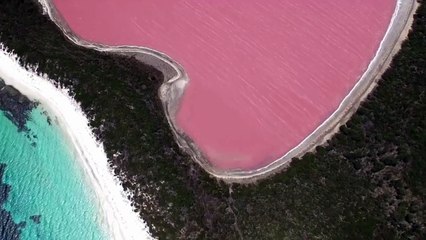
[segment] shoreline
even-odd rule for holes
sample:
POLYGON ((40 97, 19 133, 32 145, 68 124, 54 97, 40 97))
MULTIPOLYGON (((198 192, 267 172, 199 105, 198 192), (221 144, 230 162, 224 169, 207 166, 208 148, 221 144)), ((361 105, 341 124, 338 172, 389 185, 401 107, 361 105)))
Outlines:
POLYGON ((53 4, 52 0, 38 0, 52 21, 59 27, 67 38, 75 44, 102 52, 109 52, 119 54, 136 54, 139 61, 154 66, 165 74, 165 78, 159 90, 159 94, 169 125, 180 148, 191 156, 193 160, 212 176, 230 183, 249 183, 266 178, 287 168, 294 158, 300 158, 305 154, 312 151, 318 146, 322 145, 338 131, 340 126, 344 124, 357 109, 360 104, 374 88, 381 75, 388 67, 393 57, 406 37, 410 28, 414 13, 418 5, 415 0, 404 1, 397 0, 395 10, 385 35, 374 57, 366 70, 347 96, 343 99, 339 106, 328 118, 300 143, 280 158, 263 167, 247 171, 234 170, 228 171, 215 168, 205 157, 193 141, 180 130, 176 126, 174 117, 179 103, 189 79, 182 67, 165 54, 145 47, 129 46, 110 46, 92 43, 79 38, 62 19, 53 4), (172 76, 170 68, 174 70, 176 75, 172 76))
POLYGON ((101 217, 98 223, 103 230, 113 239, 152 239, 146 224, 132 208, 130 202, 122 188, 120 183, 108 165, 107 158, 101 143, 97 142, 88 124, 88 120, 78 104, 69 94, 67 89, 59 89, 55 87, 52 81, 48 79, 46 75, 39 76, 36 72, 37 67, 31 68, 19 66, 18 57, 0 45, 0 61, 2 65, 0 72, 6 84, 13 86, 30 99, 38 101, 52 119, 56 121, 70 149, 76 158, 76 163, 79 164, 85 174, 85 180, 95 193, 93 199, 101 217))
POLYGON ((419 4, 416 0, 397 0, 396 8, 390 23, 384 37, 376 54, 365 71, 346 97, 342 101, 337 109, 316 129, 297 146, 282 157, 266 166, 252 171, 241 172, 241 176, 233 176, 225 174, 220 176, 225 182, 232 183, 253 183, 283 171, 290 166, 293 158, 300 158, 310 152, 315 152, 315 147, 322 146, 338 132, 340 127, 344 125, 358 109, 359 106, 375 88, 382 75, 389 67, 394 57, 399 51, 403 43, 406 39, 412 27, 414 16, 419 4), (393 32, 394 28, 397 28, 397 33, 393 32))

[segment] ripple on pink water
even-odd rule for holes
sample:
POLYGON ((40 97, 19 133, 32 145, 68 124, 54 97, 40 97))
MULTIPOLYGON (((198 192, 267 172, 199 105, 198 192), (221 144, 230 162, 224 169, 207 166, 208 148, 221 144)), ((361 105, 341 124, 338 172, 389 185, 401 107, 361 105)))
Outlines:
POLYGON ((165 53, 182 65, 190 77, 190 83, 185 92, 177 118, 178 127, 185 131, 195 142, 214 166, 220 169, 254 169, 264 166, 283 155, 296 146, 334 112, 365 70, 376 52, 389 24, 396 4, 396 0, 270 0, 266 1, 254 0, 179 0, 54 0, 55 5, 73 30, 84 39, 112 45, 134 45, 145 46, 165 53))

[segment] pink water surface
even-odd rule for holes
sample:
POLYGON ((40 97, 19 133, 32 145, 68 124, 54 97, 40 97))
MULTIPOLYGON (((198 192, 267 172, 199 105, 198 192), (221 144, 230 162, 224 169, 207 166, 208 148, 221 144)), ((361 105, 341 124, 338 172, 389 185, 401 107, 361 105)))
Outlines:
POLYGON ((296 146, 332 114, 360 78, 375 54, 390 22, 396 4, 394 0, 206 0, 54 0, 55 5, 76 34, 87 40, 113 45, 136 45, 148 47, 163 52, 181 64, 189 76, 190 80, 177 115, 177 125, 191 137, 215 167, 224 170, 238 169, 249 170, 264 166, 280 157, 296 146))

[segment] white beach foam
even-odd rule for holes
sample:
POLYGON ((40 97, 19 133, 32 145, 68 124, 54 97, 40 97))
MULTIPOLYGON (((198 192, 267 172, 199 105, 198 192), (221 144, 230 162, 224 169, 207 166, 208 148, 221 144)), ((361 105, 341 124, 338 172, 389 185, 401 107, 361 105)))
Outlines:
POLYGON ((27 69, 21 66, 16 55, 11 53, 0 44, 0 75, 8 85, 12 85, 30 99, 40 102, 43 107, 47 109, 48 113, 53 119, 57 119, 61 129, 72 145, 73 149, 77 155, 77 159, 84 171, 90 186, 94 189, 98 203, 102 220, 101 224, 106 230, 112 239, 153 239, 150 235, 146 224, 132 209, 131 204, 121 186, 118 179, 114 176, 107 162, 107 158, 102 143, 98 143, 89 126, 89 122, 78 103, 70 96, 68 89, 58 89, 46 75, 41 75, 37 74, 37 67, 27 67, 27 69))

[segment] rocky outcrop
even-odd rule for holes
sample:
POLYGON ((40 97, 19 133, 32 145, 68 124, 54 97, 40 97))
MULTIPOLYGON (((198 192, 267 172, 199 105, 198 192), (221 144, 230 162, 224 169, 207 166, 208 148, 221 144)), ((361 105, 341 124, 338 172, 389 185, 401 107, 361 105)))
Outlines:
POLYGON ((25 95, 21 94, 18 90, 11 86, 6 84, 1 78, 0 81, 0 110, 3 111, 7 118, 8 118, 17 126, 19 131, 28 131, 27 126, 26 128, 26 123, 29 118, 30 112, 39 104, 36 102, 34 102, 28 99, 25 95))
POLYGON ((25 222, 19 223, 18 224, 14 222, 10 213, 4 209, 3 210, 3 205, 6 201, 8 197, 10 190, 10 186, 6 184, 3 183, 2 178, 3 180, 3 176, 6 166, 6 164, 0 164, 0 239, 7 240, 15 240, 19 239, 21 231, 21 227, 22 229, 25 225, 25 222))
POLYGON ((40 224, 41 222, 41 215, 33 215, 29 217, 31 221, 32 220, 35 224, 40 224))

